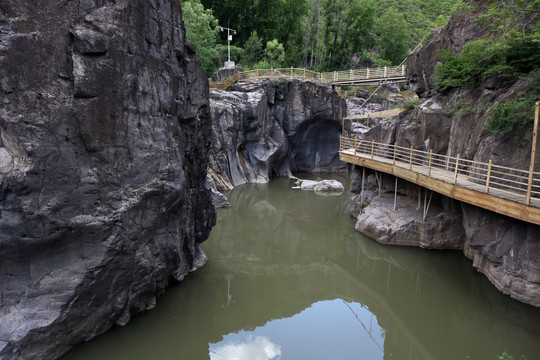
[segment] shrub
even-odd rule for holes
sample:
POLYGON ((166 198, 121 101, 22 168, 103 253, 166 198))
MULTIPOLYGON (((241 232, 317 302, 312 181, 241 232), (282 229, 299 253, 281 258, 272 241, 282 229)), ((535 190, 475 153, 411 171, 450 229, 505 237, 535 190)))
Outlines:
POLYGON ((417 96, 416 98, 406 100, 400 105, 407 110, 411 110, 413 109, 420 104, 420 100, 417 96))
POLYGON ((498 68, 505 63, 505 46, 487 39, 469 42, 465 44, 460 54, 456 56, 446 51, 440 53, 442 64, 436 68, 435 77, 436 84, 435 89, 441 93, 452 88, 462 88, 471 90, 477 87, 483 79, 487 77, 487 74, 492 74, 494 68, 498 68))
MULTIPOLYGON (((500 360, 514 360, 514 357, 510 355, 509 355, 506 351, 496 357, 500 360)), ((520 360, 527 360, 525 356, 523 355, 521 355, 520 360)))
POLYGON ((486 121, 485 126, 486 129, 493 134, 500 134, 511 128, 515 124, 520 124, 528 126, 534 122, 535 103, 540 97, 540 84, 538 84, 538 77, 534 77, 532 81, 533 85, 529 90, 520 92, 516 98, 507 102, 494 105, 490 115, 486 121))
POLYGON ((478 87, 482 81, 493 75, 507 81, 536 69, 540 64, 540 50, 536 43, 532 42, 527 38, 495 41, 490 39, 477 40, 465 44, 460 54, 456 55, 451 54, 447 51, 442 51, 439 55, 442 62, 435 70, 435 90, 443 92, 453 88, 462 88, 472 90, 478 87))

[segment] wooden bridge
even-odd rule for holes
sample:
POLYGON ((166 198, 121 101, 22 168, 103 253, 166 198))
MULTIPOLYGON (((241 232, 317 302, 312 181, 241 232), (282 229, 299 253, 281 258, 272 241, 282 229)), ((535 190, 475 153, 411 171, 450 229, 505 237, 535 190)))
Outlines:
POLYGON ((323 72, 317 72, 302 68, 295 68, 259 69, 235 73, 233 76, 221 82, 210 82, 210 88, 215 89, 225 90, 234 83, 242 81, 255 81, 263 79, 307 79, 318 82, 325 83, 330 83, 334 85, 343 85, 366 84, 379 83, 384 81, 388 82, 405 81, 406 65, 400 65, 402 66, 357 69, 353 69, 345 71, 323 72))
MULTIPOLYGON (((470 160, 438 154, 388 144, 377 143, 373 141, 359 140, 355 137, 341 136, 339 157, 343 161, 390 174, 449 197, 501 214, 531 223, 540 225, 540 173, 538 172, 517 169, 496 165, 491 160, 487 163, 470 160)), ((427 214, 426 203, 424 199, 424 219, 427 214)))

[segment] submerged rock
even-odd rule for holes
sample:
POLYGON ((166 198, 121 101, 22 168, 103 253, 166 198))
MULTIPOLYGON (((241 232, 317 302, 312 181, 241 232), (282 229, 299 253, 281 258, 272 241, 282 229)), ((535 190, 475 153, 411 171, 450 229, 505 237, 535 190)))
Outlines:
POLYGON ((211 136, 208 106, 208 84, 191 43, 186 40, 179 2, 166 0, 99 1, 56 1, 37 4, 32 0, 2 0, 0 12, 0 359, 54 359, 72 346, 101 334, 115 324, 125 325, 132 316, 153 307, 166 286, 204 264, 206 257, 198 245, 208 237, 216 217, 209 192, 205 185, 211 136))
POLYGON ((343 192, 344 188, 343 184, 342 184, 336 180, 322 180, 318 181, 298 179, 297 184, 299 189, 304 190, 319 192, 343 192))

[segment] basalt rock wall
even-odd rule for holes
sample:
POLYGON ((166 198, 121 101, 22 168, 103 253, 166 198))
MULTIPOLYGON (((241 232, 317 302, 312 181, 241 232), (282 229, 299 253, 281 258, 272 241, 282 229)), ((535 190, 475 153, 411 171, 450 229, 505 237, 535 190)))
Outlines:
MULTIPOLYGON (((488 33, 475 19, 475 14, 459 12, 451 17, 449 24, 434 31, 427 45, 408 59, 408 81, 421 98, 421 104, 411 111, 398 117, 382 122, 363 135, 365 139, 417 149, 486 163, 491 160, 498 165, 527 170, 530 162, 532 127, 525 129, 517 125, 499 135, 490 134, 485 128, 485 124, 495 104, 502 103, 514 98, 534 84, 534 75, 508 84, 486 81, 476 90, 453 89, 442 94, 434 92, 434 68, 438 61, 439 50, 444 48, 452 52, 458 51, 466 42, 486 37, 488 33)), ((357 229, 370 235, 384 243, 422 246, 420 247, 462 249, 467 257, 473 259, 473 266, 483 273, 501 291, 520 301, 540 307, 540 247, 539 226, 523 222, 452 200, 435 193, 426 221, 422 219, 423 213, 414 208, 414 201, 400 200, 400 196, 418 198, 415 186, 399 181, 397 207, 394 212, 393 203, 387 196, 394 193, 394 178, 383 176, 382 198, 376 199, 379 193, 373 190, 366 191, 367 200, 361 205, 360 196, 356 196, 353 207, 353 214, 358 217, 357 229), (363 207, 372 200, 371 204, 361 212, 358 207, 363 207), (428 229, 431 236, 427 240, 424 229, 428 229), (391 213, 395 220, 385 221, 391 213), (413 220, 408 219, 413 212, 417 214, 413 220)), ((369 186, 378 188, 373 176, 369 186)), ((537 156, 535 168, 540 169, 540 160, 537 156)), ((423 203, 425 195, 422 191, 420 207, 423 203)))
POLYGON ((227 91, 211 91, 211 107, 213 122, 213 147, 211 157, 211 168, 216 186, 221 190, 245 183, 267 182, 271 176, 287 176, 296 171, 315 172, 326 172, 345 171, 346 165, 339 158, 338 152, 342 118, 346 111, 345 101, 329 86, 304 80, 267 81, 235 84, 227 91))
POLYGON ((92 338, 114 325, 127 323, 131 316, 154 306, 157 298, 171 281, 179 281, 192 270, 203 265, 206 258, 198 245, 208 237, 216 218, 209 191, 205 185, 211 134, 208 100, 208 84, 192 45, 186 40, 179 1, 166 0, 103 0, 63 1, 3 0, 0 7, 0 359, 51 359, 59 356, 75 344, 92 338))

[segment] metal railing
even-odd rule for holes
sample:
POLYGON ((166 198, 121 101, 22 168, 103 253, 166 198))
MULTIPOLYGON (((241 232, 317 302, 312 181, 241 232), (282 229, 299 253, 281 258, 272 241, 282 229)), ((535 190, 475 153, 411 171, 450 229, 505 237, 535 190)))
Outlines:
POLYGON ((324 83, 339 83, 374 80, 373 81, 389 78, 404 78, 406 71, 405 64, 401 66, 357 69, 344 71, 324 72, 317 72, 303 68, 296 68, 292 67, 288 68, 257 69, 235 73, 234 75, 222 82, 210 82, 210 87, 218 89, 225 90, 235 82, 264 79, 288 79, 298 78, 311 80, 324 83))
POLYGON ((494 164, 491 160, 487 163, 464 159, 459 156, 453 157, 420 150, 372 141, 360 140, 353 137, 341 136, 340 151, 365 157, 390 164, 432 177, 465 188, 469 188, 496 196, 500 195, 502 191, 515 195, 528 206, 532 197, 536 198, 540 197, 540 172, 533 172, 531 178, 528 170, 517 169, 494 164), (494 189, 501 190, 494 195, 494 189))

